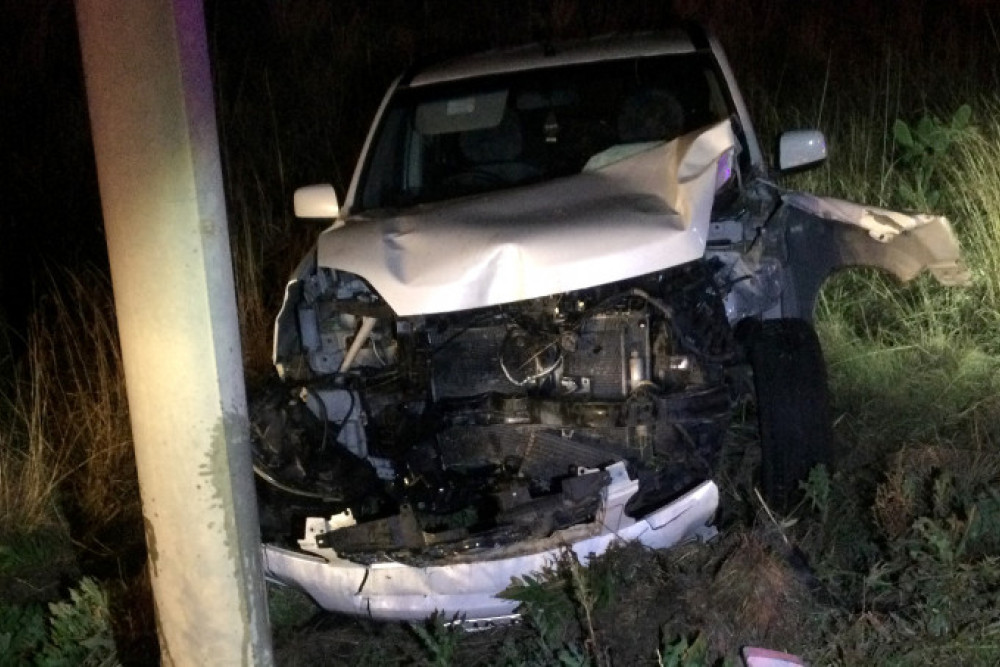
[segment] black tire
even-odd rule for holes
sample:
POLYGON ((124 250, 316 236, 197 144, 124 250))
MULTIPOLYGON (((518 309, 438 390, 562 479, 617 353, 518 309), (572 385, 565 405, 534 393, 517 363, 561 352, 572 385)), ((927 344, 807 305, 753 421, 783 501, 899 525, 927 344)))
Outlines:
POLYGON ((747 342, 748 357, 753 371, 762 454, 760 480, 762 494, 769 505, 783 511, 790 510, 801 497, 799 482, 805 480, 813 467, 819 464, 831 465, 833 440, 825 362, 817 335, 809 322, 799 319, 766 320, 754 327, 747 342))

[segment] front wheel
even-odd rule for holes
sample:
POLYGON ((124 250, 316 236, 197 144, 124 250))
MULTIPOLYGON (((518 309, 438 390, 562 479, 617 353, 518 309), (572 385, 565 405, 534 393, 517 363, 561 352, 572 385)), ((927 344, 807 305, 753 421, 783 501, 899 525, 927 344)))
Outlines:
POLYGON ((819 464, 830 464, 832 456, 832 430, 825 363, 818 338, 811 324, 803 319, 778 319, 761 322, 749 335, 747 350, 753 373, 762 452, 760 484, 763 495, 768 503, 781 510, 789 510, 801 496, 798 484, 808 478, 810 469, 819 464))

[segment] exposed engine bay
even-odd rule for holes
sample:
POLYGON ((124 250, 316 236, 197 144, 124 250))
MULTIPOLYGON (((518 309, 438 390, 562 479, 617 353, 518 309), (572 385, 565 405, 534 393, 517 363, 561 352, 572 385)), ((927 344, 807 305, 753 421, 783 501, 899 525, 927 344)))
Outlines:
POLYGON ((639 487, 624 510, 637 517, 710 478, 730 413, 731 393, 725 369, 737 355, 717 276, 718 262, 701 260, 630 280, 532 300, 446 314, 397 318, 357 276, 324 269, 289 287, 299 292, 278 319, 296 317, 301 340, 277 364, 285 383, 267 394, 253 411, 256 431, 255 469, 270 485, 263 503, 272 509, 264 528, 301 536, 296 518, 348 511, 355 523, 318 536, 315 542, 359 563, 386 558, 423 564, 480 549, 547 537, 555 531, 593 519, 610 479, 605 467, 623 460, 639 487))

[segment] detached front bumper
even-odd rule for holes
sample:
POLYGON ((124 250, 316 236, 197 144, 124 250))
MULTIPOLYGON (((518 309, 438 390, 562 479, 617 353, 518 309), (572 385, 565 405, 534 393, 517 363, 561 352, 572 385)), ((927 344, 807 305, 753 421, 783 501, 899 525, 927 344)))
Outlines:
MULTIPOLYGON (((454 558, 446 564, 420 568, 392 561, 363 565, 340 558, 330 549, 321 556, 295 551, 268 544, 263 547, 265 574, 271 580, 303 590, 327 610, 385 620, 421 620, 438 611, 448 618, 459 616, 468 624, 511 621, 518 602, 495 597, 511 584, 511 579, 539 571, 557 561, 570 548, 583 565, 593 555, 602 555, 613 542, 636 542, 660 550, 696 538, 707 539, 716 533, 709 524, 718 506, 718 488, 712 481, 705 482, 674 501, 637 520, 624 515, 624 506, 638 488, 638 481, 630 480, 622 462, 610 466, 611 482, 603 491, 601 507, 594 522, 561 530, 544 539, 524 541, 512 546, 500 547, 454 558)), ((308 536, 302 543, 303 548, 310 549, 308 536)))

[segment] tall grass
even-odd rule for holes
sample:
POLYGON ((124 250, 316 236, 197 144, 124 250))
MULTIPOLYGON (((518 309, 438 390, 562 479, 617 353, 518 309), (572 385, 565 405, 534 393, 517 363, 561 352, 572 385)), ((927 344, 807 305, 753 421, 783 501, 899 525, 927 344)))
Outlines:
POLYGON ((47 527, 61 528, 61 517, 56 501, 58 488, 67 475, 67 454, 51 444, 42 427, 48 405, 44 391, 44 377, 33 367, 13 387, 11 394, 0 397, 0 420, 5 426, 0 432, 0 536, 47 527))
MULTIPOLYGON (((994 664, 1000 657, 1000 618, 989 601, 1000 577, 1000 544, 993 537, 1000 528, 996 499, 1000 493, 1000 270, 997 249, 1000 245, 1000 124, 997 120, 1000 97, 980 97, 966 89, 963 97, 939 97, 973 104, 973 127, 956 135, 934 173, 934 187, 941 193, 935 212, 950 217, 972 276, 967 287, 945 288, 926 275, 905 286, 871 271, 851 271, 835 277, 825 287, 816 313, 829 369, 840 455, 839 472, 831 479, 829 503, 840 510, 813 524, 804 524, 797 538, 836 605, 826 607, 823 640, 807 651, 816 663, 871 664, 994 664)), ((857 111, 828 131, 834 151, 846 137, 869 152, 879 137, 890 136, 882 168, 873 168, 877 161, 841 160, 838 150, 827 168, 795 183, 837 196, 903 209, 916 205, 903 183, 912 182, 914 166, 901 159, 884 114, 874 105, 869 113, 857 111)), ((937 105, 913 110, 905 118, 909 123, 925 116, 945 124, 954 110, 937 105)))
MULTIPOLYGON (((956 227, 963 239, 965 252, 973 269, 978 301, 990 317, 1000 317, 1000 202, 1000 98, 994 97, 978 105, 975 118, 979 131, 971 134, 956 146, 954 162, 948 163, 944 178, 954 212, 956 227)), ((993 335, 996 330, 994 321, 993 335)))
POLYGON ((95 270, 76 275, 61 271, 52 275, 52 288, 36 312, 28 336, 27 354, 15 373, 13 395, 5 396, 1 407, 12 428, 1 433, 0 464, 0 532, 30 531, 59 520, 67 512, 89 528, 100 528, 118 520, 138 520, 138 496, 124 382, 109 282, 95 270))

